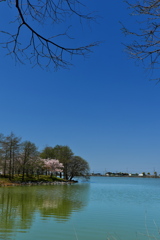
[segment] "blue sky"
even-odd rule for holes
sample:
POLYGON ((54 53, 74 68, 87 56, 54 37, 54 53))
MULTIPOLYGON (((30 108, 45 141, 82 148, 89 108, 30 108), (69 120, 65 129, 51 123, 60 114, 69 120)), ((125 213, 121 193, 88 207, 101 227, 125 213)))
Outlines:
MULTIPOLYGON (((0 57, 1 70, 0 83, 0 103, 1 111, 0 124, 1 128, 0 132, 7 135, 12 131, 23 140, 29 140, 35 143, 41 151, 46 146, 67 145, 73 150, 74 154, 82 157, 88 161, 90 165, 91 171, 104 173, 106 171, 151 172, 156 171, 160 173, 160 129, 159 125, 160 119, 160 84, 155 85, 155 81, 149 81, 150 73, 146 72, 141 64, 139 67, 124 51, 124 47, 122 43, 130 40, 121 33, 119 20, 131 28, 135 28, 135 20, 129 16, 126 4, 122 1, 116 1, 116 9, 115 6, 115 1, 93 0, 92 3, 91 10, 95 9, 100 17, 98 19, 98 23, 93 23, 89 26, 84 25, 79 29, 72 30, 71 34, 76 35, 78 44, 89 43, 97 40, 103 42, 99 47, 95 47, 93 52, 89 58, 78 57, 74 57, 72 63, 75 65, 68 70, 61 69, 56 72, 54 70, 46 71, 37 67, 33 68, 28 64, 25 65, 15 64, 14 59, 6 55, 5 49, 1 48, 0 57)), ((9 14, 4 1, 0 17, 0 29, 11 28, 8 24, 9 14)))

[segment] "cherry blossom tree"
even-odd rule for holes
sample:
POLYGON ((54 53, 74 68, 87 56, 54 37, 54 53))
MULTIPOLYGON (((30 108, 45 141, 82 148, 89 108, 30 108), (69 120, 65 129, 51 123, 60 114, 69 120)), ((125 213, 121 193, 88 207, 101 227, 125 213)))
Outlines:
POLYGON ((42 160, 44 163, 45 167, 47 170, 48 171, 52 174, 51 175, 56 172, 60 172, 59 173, 63 172, 63 168, 64 168, 63 164, 58 161, 60 160, 54 159, 42 159, 42 160))
POLYGON ((84 178, 88 177, 89 170, 89 166, 88 162, 79 156, 74 156, 74 154, 70 148, 71 147, 61 145, 57 145, 53 148, 51 147, 47 147, 41 152, 40 157, 46 159, 50 159, 54 158, 55 159, 59 159, 59 163, 60 161, 63 165, 63 175, 64 179, 68 180, 72 180, 72 179, 77 176, 86 177, 84 178))

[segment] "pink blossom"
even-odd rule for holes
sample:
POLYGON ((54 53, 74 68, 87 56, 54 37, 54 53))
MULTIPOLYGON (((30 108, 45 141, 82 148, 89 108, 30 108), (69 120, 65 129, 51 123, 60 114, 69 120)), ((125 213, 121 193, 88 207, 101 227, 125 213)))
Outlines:
POLYGON ((64 167, 62 163, 58 162, 60 161, 56 159, 42 159, 44 163, 47 170, 53 172, 63 172, 63 167, 64 167))

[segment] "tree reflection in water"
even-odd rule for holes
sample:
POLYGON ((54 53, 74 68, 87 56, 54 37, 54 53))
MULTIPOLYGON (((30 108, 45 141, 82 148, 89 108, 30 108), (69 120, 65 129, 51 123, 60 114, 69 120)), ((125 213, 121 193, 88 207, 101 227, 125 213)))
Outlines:
POLYGON ((27 231, 32 225, 36 212, 40 213, 41 219, 52 218, 57 221, 67 221, 70 217, 73 211, 79 211, 87 205, 88 200, 89 188, 89 184, 76 184, 74 185, 63 185, 45 186, 7 187, 0 188, 0 239, 11 239, 14 233, 18 232, 27 231))

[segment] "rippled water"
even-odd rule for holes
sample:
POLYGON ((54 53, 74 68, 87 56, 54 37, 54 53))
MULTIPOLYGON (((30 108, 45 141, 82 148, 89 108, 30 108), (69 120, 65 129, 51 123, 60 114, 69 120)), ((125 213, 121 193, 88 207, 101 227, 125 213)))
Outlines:
POLYGON ((82 182, 77 184, 71 185, 39 186, 7 187, 0 188, 0 239, 9 240, 55 240, 120 240, 142 240, 155 238, 160 240, 160 179, 127 178, 91 177, 89 182, 82 182))

